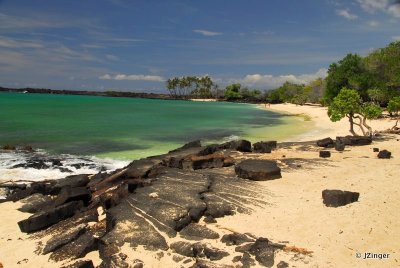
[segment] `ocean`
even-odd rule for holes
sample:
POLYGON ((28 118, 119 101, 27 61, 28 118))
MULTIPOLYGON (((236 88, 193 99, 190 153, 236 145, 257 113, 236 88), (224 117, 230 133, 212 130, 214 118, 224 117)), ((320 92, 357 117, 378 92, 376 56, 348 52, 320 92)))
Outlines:
MULTIPOLYGON (((284 115, 260 109, 257 105, 219 102, 201 102, 126 98, 68 95, 40 94, 0 93, 0 147, 7 144, 19 146, 30 145, 42 154, 67 156, 69 163, 76 157, 86 157, 96 162, 116 163, 114 167, 119 167, 131 160, 167 152, 192 140, 201 139, 203 144, 218 143, 239 138, 245 138, 253 142, 263 140, 282 140, 304 133, 309 127, 301 118, 284 115)), ((24 161, 24 156, 5 151, 0 151, 0 179, 7 179, 11 176, 4 176, 5 170, 9 173, 13 163, 24 161)))

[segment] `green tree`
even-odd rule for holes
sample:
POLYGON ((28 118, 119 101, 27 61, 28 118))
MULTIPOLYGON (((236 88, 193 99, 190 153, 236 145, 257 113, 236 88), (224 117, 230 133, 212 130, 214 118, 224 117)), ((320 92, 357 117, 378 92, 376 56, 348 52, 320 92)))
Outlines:
POLYGON ((328 70, 328 75, 326 78, 326 89, 324 95, 325 100, 329 103, 337 96, 343 87, 349 88, 357 90, 363 99, 367 99, 367 89, 372 87, 375 82, 372 76, 368 70, 367 70, 363 60, 359 55, 355 54, 347 54, 344 58, 337 63, 331 64, 328 70))
POLYGON ((387 109, 390 114, 391 115, 395 115, 397 116, 400 110, 400 97, 394 97, 389 101, 387 109))
POLYGON ((335 122, 340 120, 346 117, 349 119, 350 127, 350 133, 355 136, 357 135, 354 129, 354 125, 358 126, 364 135, 372 135, 372 131, 371 126, 367 125, 366 120, 376 118, 380 115, 382 111, 380 107, 372 103, 364 104, 357 91, 344 87, 333 100, 328 107, 328 115, 331 121, 335 122), (365 127, 369 130, 367 131, 363 128, 365 127))
POLYGON ((241 85, 242 84, 237 83, 233 84, 226 86, 225 93, 225 98, 228 100, 234 100, 242 98, 242 97, 240 93, 241 85))

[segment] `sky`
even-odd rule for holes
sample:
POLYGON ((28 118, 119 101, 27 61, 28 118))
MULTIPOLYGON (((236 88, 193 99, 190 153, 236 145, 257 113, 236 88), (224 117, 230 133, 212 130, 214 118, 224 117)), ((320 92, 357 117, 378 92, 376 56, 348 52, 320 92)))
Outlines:
POLYGON ((400 0, 204 0, 200 1, 178 0, 56 0, 0 0, 0 86, 17 88, 24 87, 83 90, 111 90, 145 92, 165 92, 165 82, 169 77, 192 75, 201 76, 208 75, 222 87, 231 83, 240 83, 251 88, 266 89, 275 88, 285 82, 306 83, 319 77, 325 77, 330 64, 339 60, 349 53, 357 53, 364 56, 373 50, 400 39, 400 0))

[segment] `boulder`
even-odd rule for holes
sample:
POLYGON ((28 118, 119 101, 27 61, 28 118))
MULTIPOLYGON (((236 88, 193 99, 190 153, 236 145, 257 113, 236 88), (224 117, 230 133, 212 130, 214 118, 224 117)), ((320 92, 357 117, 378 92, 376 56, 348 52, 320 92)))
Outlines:
POLYGON ((331 148, 334 146, 334 141, 329 137, 322 139, 317 141, 317 146, 321 147, 328 148, 328 147, 331 148))
POLYGON ((323 203, 328 207, 335 207, 344 206, 353 202, 359 201, 358 200, 359 196, 359 192, 354 192, 338 190, 323 190, 322 193, 323 203))
POLYGON ((372 138, 368 136, 346 136, 344 137, 336 137, 336 140, 338 140, 346 145, 353 146, 357 146, 370 145, 372 142, 372 138))
POLYGON ((52 225, 70 217, 74 215, 83 205, 83 201, 72 201, 61 206, 47 210, 48 211, 41 212, 33 215, 27 219, 18 222, 19 227, 22 232, 29 233, 41 230, 52 225))
POLYGON ((170 151, 168 152, 171 153, 176 152, 192 148, 201 147, 202 145, 201 146, 201 141, 199 140, 194 140, 196 141, 192 141, 187 143, 181 147, 178 148, 170 151))
POLYGON ((219 150, 221 149, 219 145, 217 144, 212 144, 205 147, 205 148, 200 151, 197 155, 199 156, 203 156, 211 154, 213 154, 219 150))
POLYGON ((379 152, 377 156, 378 156, 379 159, 390 159, 391 157, 391 152, 387 150, 383 150, 379 152))
POLYGON ((230 149, 242 152, 251 152, 252 150, 251 146, 251 142, 246 140, 234 140, 236 141, 231 141, 221 144, 220 147, 222 149, 230 149))
POLYGON ((56 180, 55 187, 54 185, 55 191, 54 195, 55 194, 58 194, 61 190, 62 188, 67 187, 73 187, 71 188, 78 187, 82 187, 86 186, 89 182, 90 181, 89 178, 90 174, 81 174, 79 175, 74 175, 68 176, 62 179, 56 180))
POLYGON ((281 178, 281 169, 277 165, 277 161, 267 160, 262 160, 248 159, 244 160, 235 166, 235 171, 237 175, 241 178, 258 181, 270 180, 277 179, 281 178))
POLYGON ((373 152, 379 152, 380 151, 379 148, 373 148, 373 152))
POLYGON ((255 243, 253 243, 250 247, 249 253, 255 256, 256 260, 262 265, 268 267, 272 267, 274 264, 274 258, 275 250, 276 248, 270 245, 269 240, 265 238, 258 238, 255 243))
POLYGON ((227 234, 222 237, 221 242, 224 243, 229 246, 236 245, 240 245, 244 243, 250 242, 254 242, 254 239, 251 238, 244 234, 237 233, 233 233, 231 234, 227 234))
POLYGON ((236 266, 231 265, 219 264, 204 260, 200 259, 196 259, 196 263, 191 266, 190 268, 233 268, 236 266))
POLYGON ((50 239, 48 241, 45 246, 43 250, 43 254, 47 254, 56 250, 76 239, 80 236, 85 233, 86 229, 86 224, 79 224, 79 225, 65 232, 60 235, 56 236, 54 236, 50 239))
POLYGON ((37 193, 21 200, 22 203, 24 203, 18 210, 22 212, 35 213, 49 207, 54 203, 50 196, 43 195, 39 193, 37 193))
POLYGON ((175 252, 181 255, 188 257, 194 257, 193 249, 193 245, 191 243, 182 241, 178 241, 180 242, 175 242, 170 245, 170 248, 175 252))
POLYGON ((338 140, 336 140, 335 145, 335 150, 338 151, 344 151, 346 145, 340 141, 338 140))
POLYGON ((277 265, 277 268, 288 268, 289 266, 289 264, 288 263, 284 261, 280 261, 277 265))
POLYGON ((331 157, 331 152, 329 151, 320 151, 319 153, 319 157, 323 158, 327 158, 331 157))
POLYGON ((211 246, 211 245, 204 243, 199 242, 194 244, 193 245, 193 252, 195 257, 201 257, 199 258, 205 257, 211 260, 212 261, 216 260, 220 260, 225 257, 230 255, 227 252, 211 246))
POLYGON ((89 202, 91 199, 91 195, 89 191, 86 187, 78 187, 74 188, 66 187, 61 189, 61 191, 55 200, 55 206, 58 206, 71 201, 77 201, 81 200, 87 206, 89 202))
POLYGON ((75 258, 81 258, 85 256, 90 252, 94 250, 98 249, 98 239, 94 237, 90 234, 86 232, 71 242, 58 249, 51 254, 49 259, 57 262, 62 261, 68 259, 72 256, 75 258))
POLYGON ((207 226, 200 225, 196 223, 191 223, 180 231, 180 235, 184 238, 191 240, 213 239, 218 239, 220 235, 216 232, 206 227, 207 226))
POLYGON ((277 142, 275 141, 262 141, 253 144, 253 151, 257 153, 271 153, 271 151, 277 147, 277 142))
POLYGON ((185 158, 182 162, 182 168, 185 169, 193 169, 193 170, 209 168, 219 168, 233 165, 235 163, 234 162, 233 158, 224 155, 220 153, 213 153, 215 154, 211 154, 203 156, 190 156, 185 158))

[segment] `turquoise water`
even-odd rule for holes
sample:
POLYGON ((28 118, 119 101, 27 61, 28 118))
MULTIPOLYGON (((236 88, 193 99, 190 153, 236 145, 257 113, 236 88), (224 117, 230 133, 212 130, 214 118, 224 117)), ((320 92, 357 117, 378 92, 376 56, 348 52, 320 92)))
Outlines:
POLYGON ((246 138, 254 141, 266 139, 282 139, 305 132, 306 125, 298 118, 285 116, 257 108, 256 105, 213 102, 172 101, 143 99, 41 94, 0 93, 0 144, 29 145, 57 154, 63 153, 83 155, 94 155, 100 157, 109 157, 119 159, 132 159, 166 152, 191 140, 200 139, 206 143, 219 142, 235 137, 246 138))

